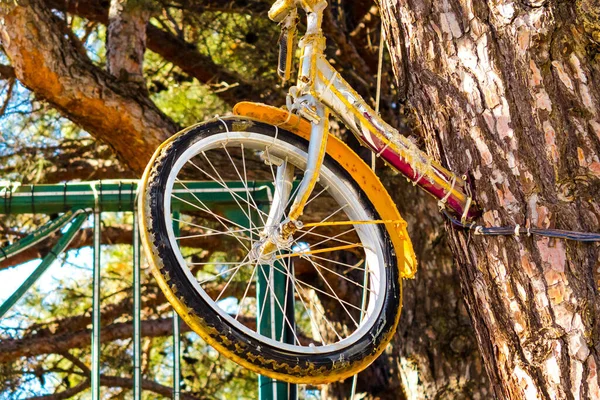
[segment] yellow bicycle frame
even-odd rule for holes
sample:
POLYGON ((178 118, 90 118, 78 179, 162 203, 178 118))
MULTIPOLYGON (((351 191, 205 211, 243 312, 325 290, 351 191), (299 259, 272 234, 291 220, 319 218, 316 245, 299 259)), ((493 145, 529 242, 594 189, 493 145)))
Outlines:
POLYGON ((269 12, 269 17, 275 21, 281 21, 297 7, 303 8, 307 15, 307 31, 300 41, 301 55, 297 83, 289 91, 288 111, 297 113, 312 123, 309 156, 309 166, 314 167, 306 172, 300 190, 294 202, 290 216, 292 221, 300 217, 308 196, 314 187, 317 174, 323 158, 328 135, 327 118, 329 109, 356 135, 360 142, 386 161, 388 165, 402 173, 410 180, 438 199, 441 207, 447 207, 461 218, 463 222, 476 217, 478 213, 470 193, 470 188, 466 181, 445 168, 418 148, 405 136, 385 122, 339 74, 325 57, 325 39, 322 32, 323 11, 327 5, 326 0, 277 0, 269 12))

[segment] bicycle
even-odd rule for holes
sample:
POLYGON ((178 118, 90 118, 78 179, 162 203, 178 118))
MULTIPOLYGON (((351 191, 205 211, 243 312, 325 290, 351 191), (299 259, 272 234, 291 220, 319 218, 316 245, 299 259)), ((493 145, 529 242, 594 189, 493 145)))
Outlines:
POLYGON ((269 17, 282 25, 278 71, 284 82, 290 79, 299 7, 307 16, 307 31, 298 43, 301 52, 296 85, 290 88, 285 109, 247 102, 236 104, 233 117, 220 118, 188 128, 166 141, 154 154, 143 176, 139 203, 142 240, 155 277, 171 304, 194 331, 222 354, 252 371, 287 382, 320 384, 340 380, 360 372, 379 356, 392 338, 401 313, 402 279, 414 277, 417 264, 405 223, 378 177, 350 148, 329 133, 328 122, 331 111, 355 134, 362 144, 429 193, 464 222, 478 215, 466 180, 448 171, 417 148, 410 140, 382 120, 328 62, 324 55, 325 41, 321 27, 326 0, 276 0, 269 12, 269 17), (235 210, 205 205, 185 184, 192 177, 213 180, 216 189, 226 192, 235 210), (211 259, 204 259, 193 240, 211 242, 202 246, 226 246, 211 259), (175 200, 196 210, 180 216, 172 206, 175 200), (271 202, 255 201, 258 190, 268 190, 271 202), (178 234, 175 225, 185 227, 190 235, 178 234))

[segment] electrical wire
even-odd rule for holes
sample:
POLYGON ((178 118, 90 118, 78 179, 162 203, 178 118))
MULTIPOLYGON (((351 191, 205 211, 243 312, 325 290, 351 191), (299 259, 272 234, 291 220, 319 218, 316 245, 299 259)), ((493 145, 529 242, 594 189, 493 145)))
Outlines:
POLYGON ((600 233, 570 231, 566 230, 552 229, 528 228, 518 225, 511 227, 485 227, 471 223, 464 223, 455 218, 445 210, 442 210, 443 213, 450 222, 456 227, 470 230, 474 230, 475 235, 494 236, 518 236, 523 235, 528 236, 535 235, 582 242, 600 242, 600 233))

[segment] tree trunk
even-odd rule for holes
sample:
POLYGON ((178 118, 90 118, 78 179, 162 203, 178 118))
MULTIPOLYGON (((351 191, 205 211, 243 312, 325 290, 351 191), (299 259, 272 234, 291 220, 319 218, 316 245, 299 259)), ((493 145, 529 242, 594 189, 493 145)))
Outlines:
MULTIPOLYGON (((600 119, 598 115, 600 88, 598 33, 600 22, 589 1, 564 2, 528 1, 517 3, 505 0, 489 3, 476 0, 456 0, 449 2, 382 0, 382 12, 396 79, 403 90, 402 98, 418 123, 429 153, 455 172, 471 177, 477 201, 484 214, 479 224, 487 226, 519 226, 600 232, 600 119)), ((540 236, 485 237, 449 230, 451 246, 458 264, 462 289, 495 396, 501 399, 555 399, 600 398, 598 375, 598 283, 600 263, 598 244, 555 240, 540 236)))
MULTIPOLYGON (((385 400, 458 399, 486 399, 490 397, 489 383, 477 345, 476 340, 460 290, 459 278, 448 244, 448 237, 443 228, 442 219, 438 211, 436 202, 423 192, 392 173, 388 168, 381 167, 377 171, 408 224, 410 236, 419 260, 419 268, 416 279, 403 281, 403 308, 397 332, 390 347, 367 369, 358 375, 357 393, 359 398, 385 400)), ((350 399, 352 378, 343 382, 331 384, 323 390, 322 397, 326 399, 350 399)))
POLYGON ((97 67, 90 61, 78 41, 71 39, 72 33, 60 19, 40 0, 29 0, 22 5, 9 2, 0 5, 0 37, 3 49, 9 59, 19 81, 35 93, 36 97, 46 100, 63 115, 86 130, 96 138, 104 141, 112 147, 123 162, 138 174, 142 172, 155 149, 168 137, 180 128, 162 113, 136 85, 124 84, 97 67))
POLYGON ((109 20, 107 36, 107 66, 109 73, 123 81, 136 83, 145 89, 145 79, 143 73, 143 60, 146 47, 146 28, 150 15, 149 10, 144 8, 144 3, 138 4, 132 0, 111 0, 109 12, 109 20))

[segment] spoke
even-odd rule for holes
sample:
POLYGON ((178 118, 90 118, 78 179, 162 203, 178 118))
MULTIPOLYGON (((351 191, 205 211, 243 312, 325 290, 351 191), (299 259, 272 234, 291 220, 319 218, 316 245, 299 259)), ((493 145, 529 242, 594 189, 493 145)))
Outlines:
POLYGON ((324 253, 355 248, 365 248, 359 242, 354 244, 327 248, 316 249, 307 251, 303 251, 294 253, 285 254, 275 257, 278 258, 285 258, 316 254, 320 253, 324 253))
POLYGON ((238 317, 243 303, 246 297, 253 280, 256 270, 258 266, 258 263, 255 263, 253 269, 251 276, 249 279, 247 286, 246 286, 244 294, 241 300, 238 304, 238 309, 235 316, 236 321, 238 317))
MULTIPOLYGON (((245 202, 245 200, 240 196, 236 194, 227 186, 225 182, 212 163, 209 159, 204 151, 202 151, 202 154, 220 180, 223 187, 227 188, 228 191, 240 209, 245 215, 248 219, 251 227, 255 226, 251 220, 250 214, 246 214, 244 207, 242 207, 236 197, 238 197, 245 202)), ((193 165, 196 166, 191 160, 187 160, 193 165)), ((215 178, 210 178, 213 179, 215 178)))
MULTIPOLYGON (((302 298, 302 295, 299 290, 296 290, 301 301, 311 320, 316 325, 314 325, 321 339, 322 344, 326 345, 329 344, 325 342, 319 328, 319 325, 313 318, 312 312, 308 310, 302 298)), ((332 330, 340 341, 344 339, 341 336, 336 329, 323 312, 320 311, 319 307, 315 303, 314 307, 321 315, 323 319, 326 323, 332 330)), ((294 280, 294 284, 298 289, 302 289, 304 291, 300 285, 301 280, 294 280)), ((307 286, 310 287, 310 285, 303 283, 307 286)), ((305 295, 303 296, 309 297, 305 295)))
MULTIPOLYGON (((240 228, 244 229, 244 227, 232 221, 225 217, 217 215, 213 212, 200 200, 195 198, 201 203, 201 207, 190 202, 173 194, 172 197, 189 205, 203 212, 205 212, 213 216, 219 220, 219 222, 225 221, 240 228)), ((193 193, 189 192, 195 197, 197 197, 193 193)), ((224 226, 229 229, 225 224, 224 226)), ((189 224, 193 226, 190 222, 189 224)))
MULTIPOLYGON (((258 315, 257 333, 258 332, 259 332, 262 319, 262 317, 264 314, 264 310, 267 302, 266 299, 264 299, 260 312, 258 315)), ((269 279, 266 281, 269 281, 273 270, 273 268, 269 269, 269 279)), ((257 260, 257 266, 262 272, 263 265, 259 265, 257 260)), ((257 306, 257 311, 258 309, 258 304, 257 306)), ((263 274, 264 276, 264 271, 263 274)), ((258 275, 257 278, 258 280, 258 275)), ((258 290, 257 293, 258 295, 258 290)))
MULTIPOLYGON (((293 195, 289 198, 287 203, 286 206, 286 210, 291 204, 297 194, 297 192, 300 187, 300 185, 298 185, 295 190, 293 195)), ((305 205, 305 207, 321 194, 329 188, 329 186, 327 186, 320 191, 310 199, 309 199, 305 205)), ((287 219, 287 214, 286 217, 287 219)))
MULTIPOLYGON (((365 307, 366 305, 366 294, 363 290, 361 304, 360 322, 362 323, 363 320, 366 313, 365 307)), ((366 265, 365 271, 363 275, 363 284, 365 288, 369 283, 368 275, 369 267, 368 263, 365 262, 365 267, 366 265)))
MULTIPOLYGON (((325 278, 320 270, 314 263, 310 258, 308 258, 302 257, 305 259, 309 261, 313 266, 317 272, 321 277, 329 289, 338 301, 342 307, 343 308, 354 323, 357 328, 359 327, 357 323, 345 306, 344 304, 345 302, 340 299, 335 292, 329 283, 325 278)), ((356 308, 360 310, 360 308, 353 306, 356 308)))
MULTIPOLYGON (((298 231, 296 232, 305 233, 327 239, 312 245, 316 246, 326 242, 330 240, 335 240, 341 243, 347 244, 351 244, 353 243, 342 239, 338 239, 339 236, 342 236, 351 232, 355 230, 356 229, 352 228, 348 230, 331 237, 321 234, 300 229, 296 230, 298 231)), ((297 239, 294 239, 295 243, 297 239)))
MULTIPOLYGON (((247 183, 247 179, 245 165, 245 158, 243 148, 243 144, 241 145, 244 170, 244 177, 243 179, 236 165, 227 149, 226 145, 224 143, 223 147, 226 153, 243 185, 246 190, 246 201, 248 208, 248 215, 251 215, 250 206, 251 206, 250 201, 252 201, 253 207, 258 210, 259 209, 254 200, 249 194, 249 189, 247 183)), ((263 225, 265 224, 265 221, 260 213, 258 213, 259 216, 263 225)), ((251 224, 250 217, 249 219, 249 224, 251 224)))
MULTIPOLYGON (((289 275, 294 275, 293 274, 293 273, 287 274, 286 273, 285 282, 284 306, 283 314, 287 316, 287 312, 288 298, 289 298, 288 293, 289 282, 290 280, 289 275)), ((283 339, 285 331, 285 326, 283 323, 282 326, 280 338, 280 342, 283 342, 283 339)), ((287 272, 289 270, 292 264, 290 261, 286 266, 284 262, 284 268, 287 272)), ((295 335, 294 329, 295 328, 290 325, 290 329, 294 334, 295 335)))
POLYGON ((332 263, 347 267, 347 269, 354 270, 364 270, 364 268, 361 268, 356 265, 362 264, 364 260, 363 259, 358 263, 354 265, 349 264, 319 256, 313 254, 311 257, 319 259, 324 261, 328 261, 332 263))
MULTIPOLYGON (((246 200, 238 194, 231 190, 223 180, 220 181, 213 176, 197 165, 190 159, 187 162, 194 166, 197 169, 211 179, 220 186, 226 189, 235 201, 237 202, 237 199, 239 199, 245 203, 246 203, 246 200)), ((264 212, 257 208, 256 209, 257 211, 264 214, 264 212)), ((204 158, 208 158, 207 157, 203 151, 204 158)), ((214 165, 213 167, 209 160, 209 163, 214 170, 214 165)), ((244 209, 240 206, 243 212, 245 213, 244 209)), ((239 202, 238 205, 239 207, 239 202)))
POLYGON ((225 262, 213 261, 215 262, 210 262, 192 263, 188 263, 188 265, 238 265, 241 263, 239 262, 225 262))
MULTIPOLYGON (((244 147, 243 143, 240 143, 240 145, 242 156, 242 162, 244 175, 244 179, 242 179, 242 182, 245 182, 246 191, 248 202, 248 213, 251 214, 250 209, 250 205, 249 200, 252 199, 252 201, 256 209, 258 209, 257 205, 252 196, 250 196, 249 191, 247 184, 248 181, 247 176, 244 147)), ((260 217, 264 227, 264 223, 265 224, 260 213, 258 213, 259 217, 260 217)), ((251 239, 253 236, 253 232, 250 232, 251 239)))
MULTIPOLYGON (((297 279, 292 275, 288 274, 287 271, 285 273, 291 280, 293 284, 296 289, 296 293, 298 293, 298 296, 309 318, 313 324, 319 335, 321 343, 324 345, 327 345, 319 329, 319 325, 315 319, 312 312, 308 308, 305 303, 302 295, 299 289, 301 289, 297 279)), ((332 327, 334 331, 340 340, 342 340, 341 336, 337 332, 333 326, 332 327)), ((331 324, 323 314, 325 320, 331 325, 331 324)), ((278 249, 280 256, 281 253, 278 249)), ((308 300, 308 296, 307 297, 308 300)))
MULTIPOLYGON (((360 309, 358 306, 354 305, 347 301, 343 300, 338 297, 333 296, 330 294, 302 280, 295 278, 294 278, 296 282, 316 291, 333 299, 335 299, 342 303, 343 303, 355 309, 360 311, 360 309)), ((282 273, 286 272, 282 271, 276 267, 274 267, 276 270, 282 273)))
MULTIPOLYGON (((347 204, 345 204, 332 213, 322 220, 322 222, 326 221, 334 216, 346 207, 347 207, 347 204)), ((310 233, 315 229, 318 227, 316 226, 314 226, 296 239, 296 240, 300 240, 303 237, 310 233)))
POLYGON ((324 192, 329 189, 329 186, 327 186, 324 188, 315 195, 310 199, 309 199, 305 205, 305 207, 309 204, 320 195, 324 192))
MULTIPOLYGON (((220 232, 215 229, 194 223, 184 220, 173 218, 172 219, 172 220, 192 226, 208 230, 213 230, 211 231, 220 232)), ((261 229, 262 228, 256 227, 254 228, 244 228, 233 230, 229 230, 226 232, 236 233, 248 231, 257 231, 261 229)), ((227 218, 221 217, 225 220, 227 218)))
POLYGON ((199 235, 180 236, 175 239, 184 239, 196 237, 212 236, 219 235, 228 235, 232 237, 237 237, 241 239, 253 241, 252 237, 245 236, 241 236, 233 235, 231 234, 236 233, 249 232, 252 236, 252 231, 256 231, 264 229, 259 227, 253 228, 235 229, 231 230, 228 226, 226 232, 222 232, 212 228, 206 226, 195 224, 192 222, 182 220, 175 218, 171 218, 175 221, 198 228, 205 229, 209 231, 213 231, 212 233, 198 234, 199 235))
MULTIPOLYGON (((271 283, 269 278, 269 280, 267 280, 267 291, 268 291, 270 287, 271 292, 271 296, 273 297, 279 308, 282 312, 283 316, 294 336, 296 341, 299 343, 299 341, 289 320, 276 295, 275 296, 274 288, 271 287, 271 283)), ((262 268, 260 269, 266 280, 266 274, 265 274, 263 269, 262 268)), ((275 269, 275 265, 269 266, 273 269, 275 269)), ((283 273, 286 275, 287 277, 287 273, 283 273)), ((276 337, 272 339, 276 340, 276 337)), ((271 273, 268 275, 271 276, 271 273)))
POLYGON ((216 302, 218 302, 220 298, 226 290, 232 280, 239 271, 245 260, 249 258, 249 253, 248 253, 242 262, 242 265, 241 265, 236 268, 235 267, 235 271, 232 275, 227 282, 225 286, 221 291, 217 297, 215 301, 216 302))
MULTIPOLYGON (((314 260, 314 264, 346 280, 359 287, 363 288, 363 290, 368 290, 375 295, 378 295, 373 290, 366 287, 337 272, 336 271, 326 267, 319 263, 315 261, 314 260)), ((306 257, 301 257, 304 258, 309 259, 306 257)), ((362 269, 360 270, 365 270, 363 269, 362 269)))
MULTIPOLYGON (((236 272, 240 268, 246 265, 250 264, 250 262, 244 262, 247 258, 246 256, 243 261, 240 263, 238 263, 236 267, 230 268, 218 274, 199 282, 199 285, 212 281, 221 276, 231 271, 236 270, 236 272)), ((215 264, 219 264, 217 263, 212 263, 215 264)))
POLYGON ((200 234, 199 234, 183 236, 179 236, 174 239, 179 240, 207 237, 221 235, 226 235, 232 237, 238 238, 242 240, 247 240, 251 241, 250 237, 244 236, 240 236, 232 234, 228 232, 222 232, 216 231, 212 233, 200 234))
MULTIPOLYGON (((194 194, 190 192, 200 203, 205 209, 202 208, 183 199, 179 198, 173 194, 172 196, 177 199, 186 203, 200 210, 208 213, 214 216, 220 224, 221 223, 225 228, 229 229, 229 227, 222 221, 226 221, 231 224, 243 229, 244 227, 231 221, 225 217, 221 217, 216 214, 208 209, 204 203, 200 200, 194 194)), ((237 237, 236 240, 244 247, 246 251, 250 251, 246 245, 240 240, 237 237)), ((185 186, 181 181, 180 183, 185 187, 185 186)))

